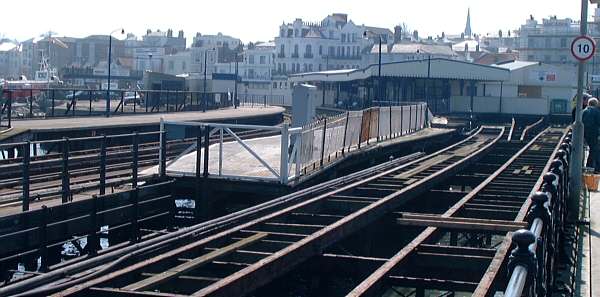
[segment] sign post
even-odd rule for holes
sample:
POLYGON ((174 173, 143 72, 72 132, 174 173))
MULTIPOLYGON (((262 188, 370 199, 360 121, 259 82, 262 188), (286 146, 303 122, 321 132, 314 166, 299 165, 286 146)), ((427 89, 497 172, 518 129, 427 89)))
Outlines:
POLYGON ((583 142, 582 105, 583 99, 584 77, 586 66, 586 61, 593 56, 595 49, 595 44, 592 38, 587 37, 588 0, 581 0, 580 36, 576 38, 571 45, 571 50, 574 57, 579 60, 578 75, 578 86, 575 110, 575 119, 573 125, 573 151, 571 156, 570 173, 572 179, 570 192, 571 194, 568 205, 568 221, 575 222, 579 220, 580 214, 580 205, 582 181, 583 153, 583 142))

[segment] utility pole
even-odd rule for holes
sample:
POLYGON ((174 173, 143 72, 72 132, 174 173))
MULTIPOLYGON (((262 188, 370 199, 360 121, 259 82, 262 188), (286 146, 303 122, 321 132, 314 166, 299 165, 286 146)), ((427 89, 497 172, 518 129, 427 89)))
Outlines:
MULTIPOLYGON (((586 61, 580 61, 578 68, 578 87, 577 92, 575 121, 573 125, 573 140, 574 144, 571 164, 570 168, 571 170, 570 174, 572 179, 571 186, 571 194, 569 206, 569 215, 568 219, 573 222, 579 220, 579 204, 581 195, 582 179, 583 147, 584 140, 582 118, 582 105, 583 99, 584 77, 586 66, 586 61)), ((583 36, 587 35, 588 0, 581 0, 581 7, 580 35, 583 36)))

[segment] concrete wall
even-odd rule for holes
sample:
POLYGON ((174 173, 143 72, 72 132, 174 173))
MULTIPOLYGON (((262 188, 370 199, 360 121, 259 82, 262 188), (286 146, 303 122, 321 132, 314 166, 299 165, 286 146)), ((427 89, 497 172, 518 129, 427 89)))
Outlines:
MULTIPOLYGON (((550 100, 543 98, 529 98, 507 97, 502 97, 502 113, 513 114, 542 115, 546 115, 550 113, 550 100)), ((496 113, 500 112, 500 97, 482 97, 478 96, 473 98, 473 109, 474 113, 496 113)), ((465 113, 470 111, 470 97, 466 96, 453 96, 450 100, 450 108, 451 112, 465 113)))

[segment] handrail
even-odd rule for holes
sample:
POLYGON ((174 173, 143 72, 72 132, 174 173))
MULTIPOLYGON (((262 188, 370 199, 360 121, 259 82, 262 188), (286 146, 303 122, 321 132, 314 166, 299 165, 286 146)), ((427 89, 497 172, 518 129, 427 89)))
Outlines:
POLYGON ((516 248, 512 251, 509 263, 510 279, 504 293, 506 297, 521 297, 525 290, 530 290, 528 296, 546 296, 547 290, 553 281, 554 259, 560 249, 556 246, 561 240, 561 230, 566 219, 566 201, 568 197, 569 180, 568 167, 571 148, 571 131, 568 136, 564 137, 558 149, 553 155, 553 159, 540 187, 530 198, 533 204, 526 217, 530 224, 530 228, 517 231, 512 236, 512 241, 516 244, 516 248))

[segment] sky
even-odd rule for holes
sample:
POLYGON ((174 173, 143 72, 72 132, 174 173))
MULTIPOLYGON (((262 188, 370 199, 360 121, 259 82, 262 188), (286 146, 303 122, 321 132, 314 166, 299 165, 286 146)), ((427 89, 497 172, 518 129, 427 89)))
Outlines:
MULTIPOLYGON (((193 1, 173 0, 103 0, 99 1, 83 0, 1 0, 0 11, 0 35, 22 41, 39 35, 50 30, 61 36, 83 37, 94 34, 107 34, 118 28, 142 37, 148 29, 165 31, 170 28, 175 32, 183 29, 190 44, 197 31, 203 34, 215 34, 219 32, 239 38, 244 42, 272 40, 278 33, 279 25, 301 18, 305 21, 318 22, 330 13, 347 13, 355 24, 391 28, 405 22, 411 30, 417 29, 421 37, 441 35, 442 30, 447 34, 460 34, 465 28, 467 9, 471 8, 471 24, 474 33, 483 34, 519 28, 531 14, 538 20, 552 15, 579 19, 581 2, 572 0, 428 0, 365 1, 361 0, 305 0, 301 1, 275 0, 197 0, 193 1)), ((590 16, 596 5, 590 5, 590 16)))

